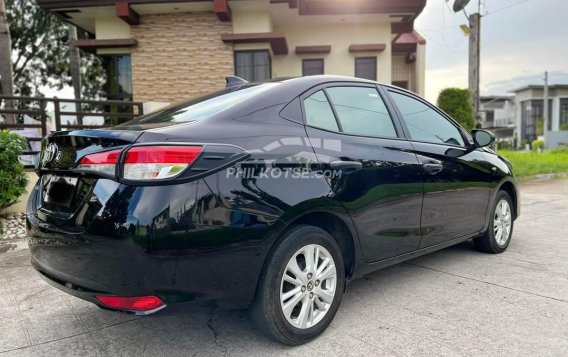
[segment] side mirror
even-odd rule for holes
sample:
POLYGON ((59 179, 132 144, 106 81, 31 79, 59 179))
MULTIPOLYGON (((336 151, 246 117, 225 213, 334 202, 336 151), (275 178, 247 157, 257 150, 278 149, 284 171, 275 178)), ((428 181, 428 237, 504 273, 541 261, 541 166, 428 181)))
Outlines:
POLYGON ((472 131, 472 133, 474 141, 476 147, 484 147, 492 145, 495 141, 495 136, 492 132, 485 130, 480 129, 476 129, 472 131))

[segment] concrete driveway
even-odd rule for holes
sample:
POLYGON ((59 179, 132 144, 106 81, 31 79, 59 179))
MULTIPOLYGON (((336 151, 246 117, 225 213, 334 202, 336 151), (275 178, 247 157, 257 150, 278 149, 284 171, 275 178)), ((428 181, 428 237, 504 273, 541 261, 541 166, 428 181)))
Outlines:
POLYGON ((260 355, 358 355, 529 355, 568 356, 568 180, 529 182, 522 186, 522 217, 516 222, 513 240, 506 254, 492 255, 475 252, 466 244, 451 248, 374 273, 350 285, 334 322, 320 338, 303 346, 291 348, 269 341, 253 328, 244 311, 222 311, 204 306, 172 306, 155 315, 141 318, 102 310, 92 305, 58 291, 41 280, 29 265, 29 253, 21 243, 13 242, 10 248, 0 247, 0 261, 0 355, 138 355, 260 355))

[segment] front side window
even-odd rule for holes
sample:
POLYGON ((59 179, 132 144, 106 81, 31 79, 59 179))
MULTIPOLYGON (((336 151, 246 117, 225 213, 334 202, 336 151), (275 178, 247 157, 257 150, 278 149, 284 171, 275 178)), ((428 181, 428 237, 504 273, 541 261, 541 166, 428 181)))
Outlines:
POLYGON ((396 137, 397 135, 393 123, 386 107, 376 88, 362 87, 331 87, 326 90, 334 107, 343 130, 345 133, 369 136, 390 137, 396 137))
POLYGON ((339 131, 338 125, 331 107, 330 104, 322 90, 316 92, 304 100, 304 105, 306 120, 306 124, 316 127, 332 131, 339 131))
POLYGON ((359 57, 355 59, 355 77, 376 81, 377 77, 377 57, 359 57))
POLYGON ((324 73, 324 60, 322 59, 304 59, 302 62, 302 76, 319 75, 323 75, 324 73))
POLYGON ((250 82, 257 82, 269 80, 271 77, 271 68, 270 55, 267 50, 261 50, 257 51, 239 51, 235 52, 235 75, 244 79, 250 82))
POLYGON ((417 141, 451 145, 464 146, 464 141, 458 129, 449 121, 443 116, 433 109, 420 101, 406 95, 389 91, 391 96, 399 110, 410 133, 411 139, 417 141))

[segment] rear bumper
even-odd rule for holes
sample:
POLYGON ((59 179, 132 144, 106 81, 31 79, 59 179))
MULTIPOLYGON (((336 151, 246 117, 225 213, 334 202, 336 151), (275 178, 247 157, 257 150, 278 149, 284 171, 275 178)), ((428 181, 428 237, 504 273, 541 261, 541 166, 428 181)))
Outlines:
MULTIPOLYGON (((233 307, 245 307, 252 301, 265 258, 271 245, 270 233, 274 227, 270 224, 259 225, 258 221, 269 222, 267 218, 250 217, 244 218, 216 204, 214 197, 196 183, 167 187, 134 188, 126 202, 121 201, 126 214, 116 214, 116 207, 102 207, 87 228, 63 226, 45 219, 45 214, 38 215, 35 205, 37 190, 30 197, 27 213, 27 226, 33 266, 50 284, 70 294, 103 307, 95 298, 100 295, 127 296, 157 295, 166 305, 179 302, 215 300, 221 304, 233 307), (183 197, 182 192, 191 193, 192 197, 183 197), (202 192, 201 199, 195 198, 196 192, 202 192), (165 211, 163 200, 169 200, 165 211), (213 216, 211 223, 206 219, 213 216)), ((111 195, 121 195, 126 189, 121 186, 111 195)))
POLYGON ((110 308, 102 304, 96 297, 97 296, 104 295, 99 292, 93 291, 82 286, 74 285, 73 283, 65 281, 44 271, 32 258, 31 264, 38 272, 43 279, 51 285, 69 294, 97 305, 98 306, 103 309, 111 310, 136 315, 146 315, 154 313, 167 307, 165 303, 157 308, 150 310, 143 311, 127 310, 122 310, 110 308))

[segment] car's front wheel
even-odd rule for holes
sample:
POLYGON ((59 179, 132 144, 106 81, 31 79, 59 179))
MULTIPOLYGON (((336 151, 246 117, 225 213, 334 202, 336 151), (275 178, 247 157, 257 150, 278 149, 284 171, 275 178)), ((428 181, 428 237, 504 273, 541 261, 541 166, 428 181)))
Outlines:
POLYGON ((514 218, 512 201, 508 193, 504 191, 499 191, 495 200, 492 210, 492 218, 486 233, 482 236, 475 239, 476 248, 481 251, 492 253, 501 253, 505 251, 509 245, 513 230, 514 218))
POLYGON ((271 337, 285 344, 298 345, 306 342, 321 334, 329 325, 338 309, 345 285, 345 271, 341 251, 334 238, 322 229, 311 226, 302 225, 294 227, 288 231, 268 259, 260 282, 252 312, 253 319, 260 330, 271 337))

